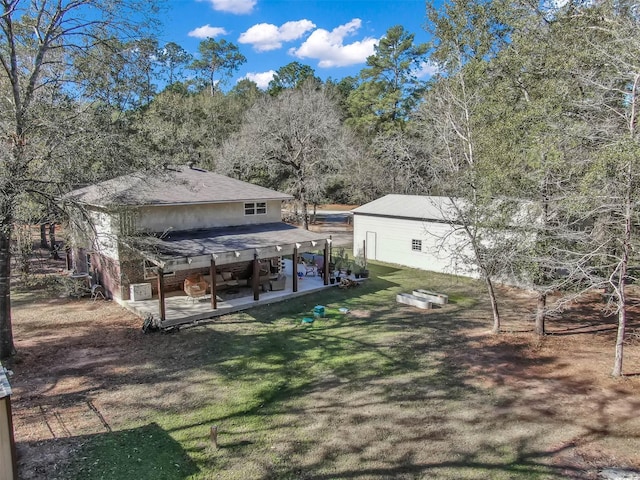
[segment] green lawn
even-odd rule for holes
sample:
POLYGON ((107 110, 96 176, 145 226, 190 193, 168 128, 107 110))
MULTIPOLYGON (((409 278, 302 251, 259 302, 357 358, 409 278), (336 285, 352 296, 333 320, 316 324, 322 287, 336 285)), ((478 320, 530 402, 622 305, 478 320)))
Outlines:
POLYGON ((472 386, 468 364, 458 360, 458 353, 471 348, 464 331, 482 325, 491 326, 481 283, 426 272, 371 265, 372 278, 359 288, 344 290, 337 289, 230 316, 174 333, 147 335, 140 340, 142 352, 136 359, 121 359, 132 373, 109 388, 110 394, 100 399, 105 409, 122 412, 112 432, 86 438, 63 479, 299 479, 474 478, 478 479, 563 478, 550 464, 549 439, 558 427, 504 409, 514 400, 509 392, 472 386), (426 312, 395 304, 395 294, 416 288, 427 288, 450 294, 450 306, 426 312), (326 317, 309 324, 300 323, 318 303, 326 306, 326 317), (218 449, 213 447, 209 437, 212 424, 218 427, 218 449), (351 309, 346 315, 337 311, 341 306, 351 309))

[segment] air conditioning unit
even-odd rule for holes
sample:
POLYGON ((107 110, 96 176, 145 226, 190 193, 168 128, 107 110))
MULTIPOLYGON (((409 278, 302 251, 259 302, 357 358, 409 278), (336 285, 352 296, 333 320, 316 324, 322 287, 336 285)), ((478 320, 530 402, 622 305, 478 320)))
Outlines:
POLYGON ((136 301, 147 300, 152 298, 152 288, 150 283, 140 283, 136 284, 130 284, 130 301, 136 301))

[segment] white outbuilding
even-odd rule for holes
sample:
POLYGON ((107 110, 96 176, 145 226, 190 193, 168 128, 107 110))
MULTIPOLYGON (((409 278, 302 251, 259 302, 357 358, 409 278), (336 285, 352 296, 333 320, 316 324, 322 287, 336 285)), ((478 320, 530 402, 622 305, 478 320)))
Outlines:
POLYGON ((472 256, 466 233, 452 220, 457 217, 454 201, 448 197, 409 195, 390 194, 359 207, 353 210, 354 256, 362 255, 365 251, 367 260, 376 260, 431 271, 474 277, 478 277, 477 271, 469 260, 472 256))

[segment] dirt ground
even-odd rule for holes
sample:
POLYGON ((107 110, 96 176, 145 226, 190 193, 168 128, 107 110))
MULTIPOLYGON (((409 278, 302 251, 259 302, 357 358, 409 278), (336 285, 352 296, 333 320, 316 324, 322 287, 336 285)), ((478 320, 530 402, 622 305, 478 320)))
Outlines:
MULTIPOLYGON (((549 334, 542 339, 532 335, 530 315, 536 303, 530 293, 515 289, 502 289, 501 307, 505 320, 505 332, 500 335, 490 335, 485 327, 465 332, 473 347, 460 352, 460 363, 468 366, 478 385, 517 391, 523 404, 540 402, 540 421, 560 413, 571 417, 592 433, 578 437, 574 443, 557 444, 554 459, 595 476, 600 467, 607 466, 640 469, 640 313, 640 295, 634 290, 625 354, 624 378, 611 378, 617 322, 616 316, 604 316, 594 307, 603 301, 597 293, 574 304, 563 316, 549 322, 549 334)), ((126 370, 143 363, 148 356, 157 354, 155 342, 142 342, 141 320, 112 302, 84 299, 54 298, 20 293, 14 296, 13 313, 14 333, 18 354, 7 366, 15 371, 13 403, 15 437, 18 445, 20 476, 24 480, 54 478, 57 468, 79 444, 68 439, 109 431, 121 415, 131 418, 136 412, 111 412, 106 417, 100 399, 119 386, 109 383, 115 378, 126 376, 126 370)), ((47 262, 48 272, 63 267, 59 265, 47 262)), ((504 408, 517 409, 522 406, 515 404, 504 408)), ((596 478, 592 476, 575 476, 571 478, 596 478)))

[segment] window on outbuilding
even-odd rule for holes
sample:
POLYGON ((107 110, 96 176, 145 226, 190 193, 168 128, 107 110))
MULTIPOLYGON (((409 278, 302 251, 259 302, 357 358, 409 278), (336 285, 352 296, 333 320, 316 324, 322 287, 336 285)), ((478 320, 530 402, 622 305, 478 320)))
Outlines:
POLYGON ((266 202, 248 202, 244 204, 244 209, 245 215, 265 215, 267 212, 266 202))
POLYGON ((416 239, 412 239, 412 246, 411 244, 412 251, 422 251, 422 240, 416 239))

